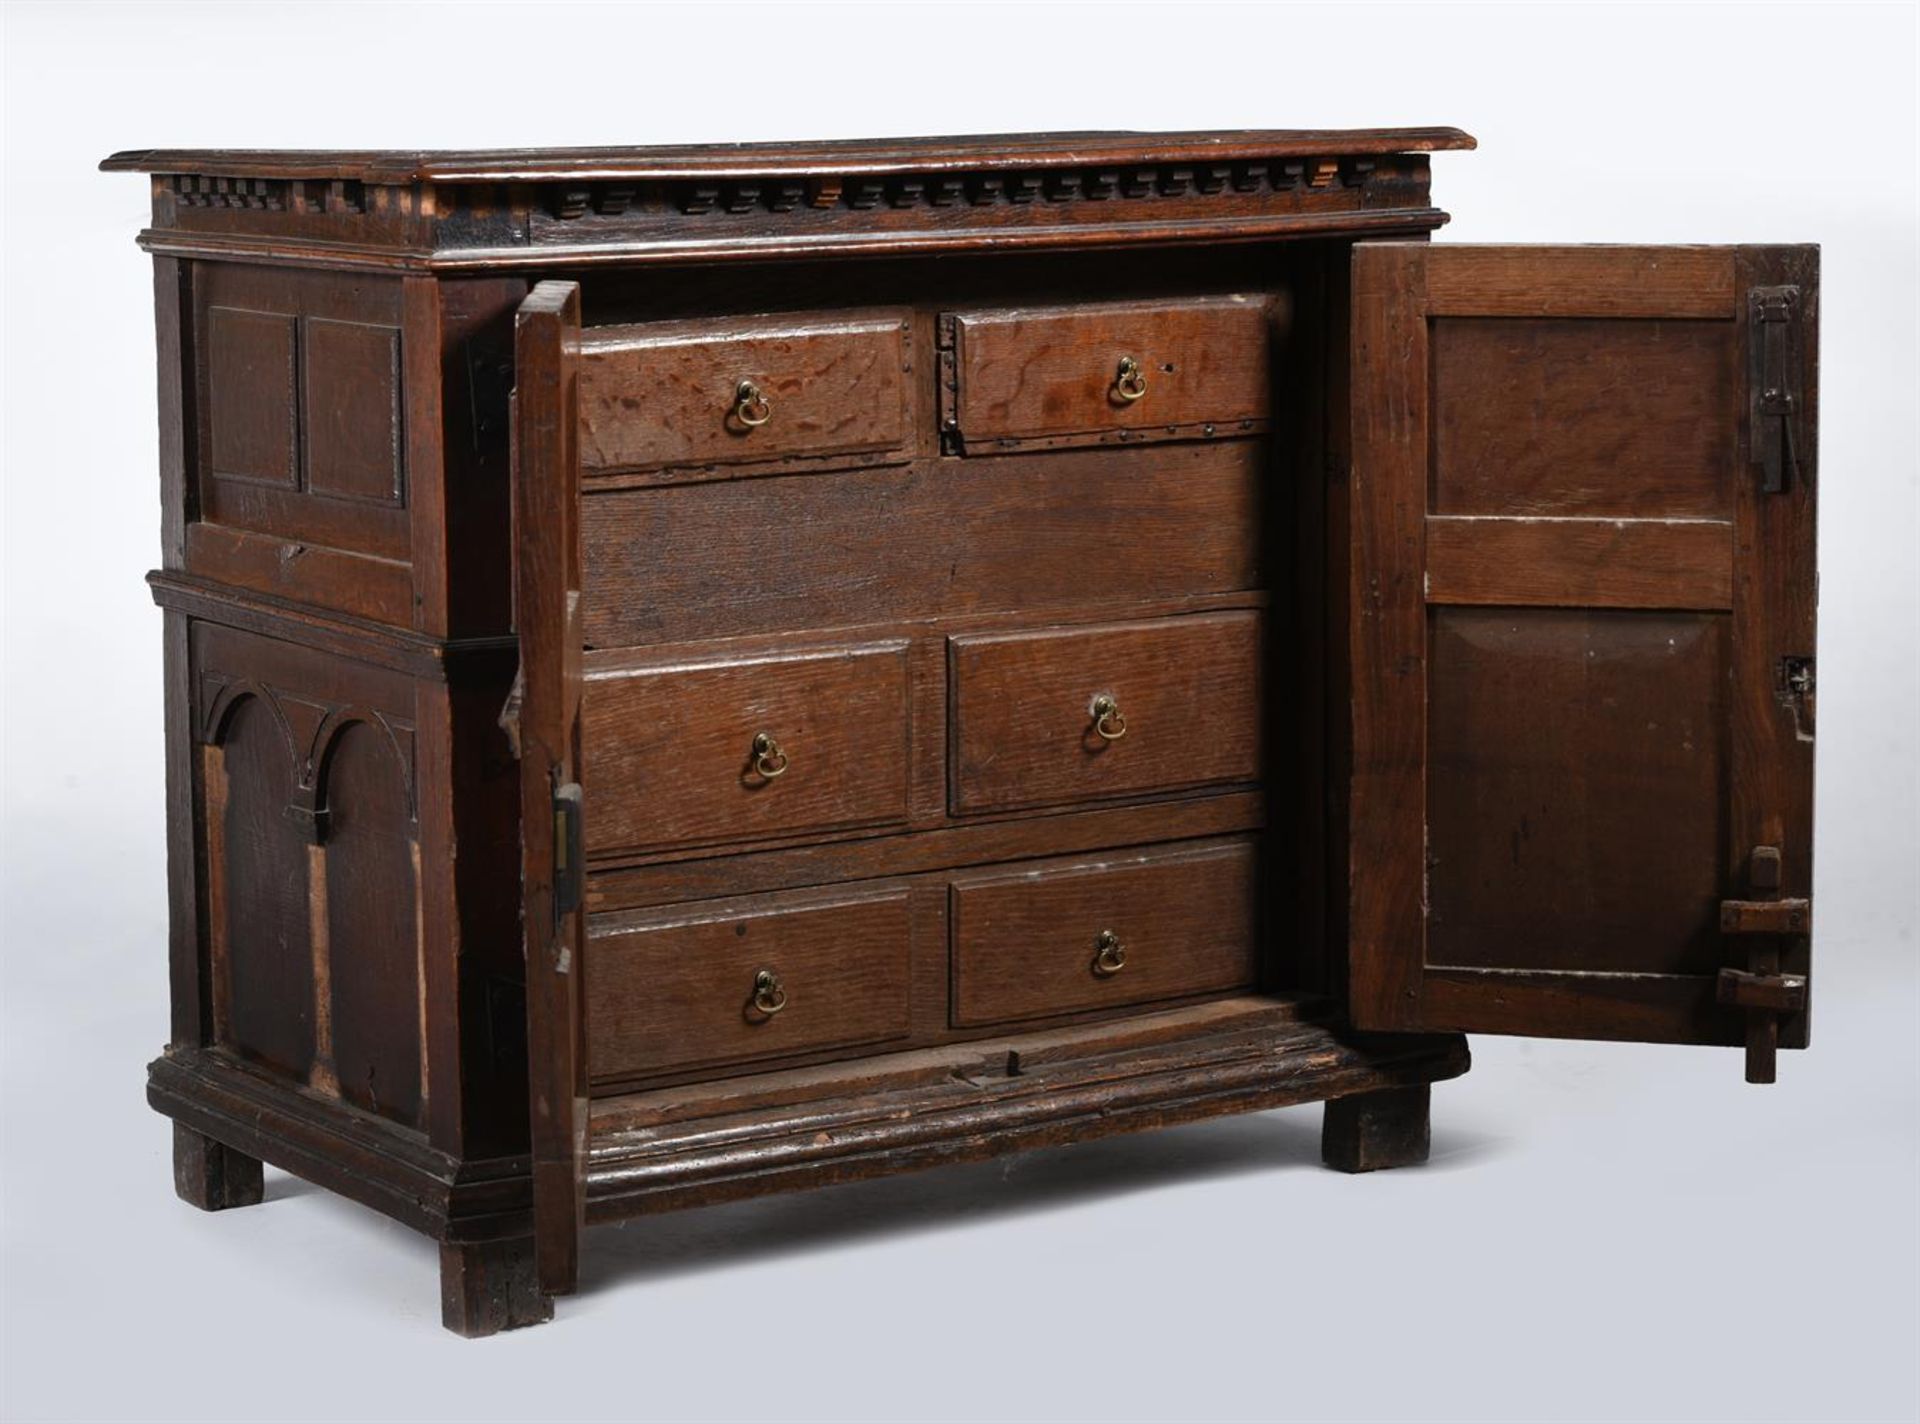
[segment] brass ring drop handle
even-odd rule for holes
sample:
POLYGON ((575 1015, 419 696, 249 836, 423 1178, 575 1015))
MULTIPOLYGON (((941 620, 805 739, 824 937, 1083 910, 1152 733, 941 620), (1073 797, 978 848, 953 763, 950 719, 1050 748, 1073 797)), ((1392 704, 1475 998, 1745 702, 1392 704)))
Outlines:
POLYGON ((763 778, 770 781, 783 774, 789 768, 790 760, 771 733, 763 731, 755 734, 752 742, 753 768, 763 778))
POLYGON ((738 384, 732 415, 739 424, 749 429, 764 425, 771 417, 771 400, 754 381, 744 380, 738 384))
POLYGON ((1140 400, 1147 392, 1147 382, 1143 371, 1137 360, 1130 355, 1121 358, 1110 393, 1113 399, 1122 404, 1129 404, 1140 400))
POLYGON ((1127 721, 1115 698, 1109 694, 1102 694, 1095 697, 1090 708, 1095 732, 1104 740, 1111 742, 1124 737, 1127 731, 1127 721))
POLYGON ((769 1019, 787 1007, 787 997, 779 976, 770 969, 762 969, 756 974, 751 1002, 753 1007, 769 1019))
POLYGON ((1096 953, 1092 965, 1093 974, 1100 977, 1110 977, 1119 973, 1126 966, 1126 951, 1123 943, 1114 931, 1108 929, 1100 931, 1096 938, 1096 953))

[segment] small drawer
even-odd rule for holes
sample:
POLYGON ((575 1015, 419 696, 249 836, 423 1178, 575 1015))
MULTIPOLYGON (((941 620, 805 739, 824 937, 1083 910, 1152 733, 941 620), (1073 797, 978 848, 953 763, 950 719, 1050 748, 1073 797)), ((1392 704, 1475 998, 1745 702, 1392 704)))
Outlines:
POLYGON ((1123 1006, 1246 987, 1258 978, 1255 933, 1255 846, 1250 840, 1234 840, 980 871, 954 877, 950 883, 952 1023, 967 1027, 1123 1006))
POLYGON ((1062 444, 1251 434, 1265 429, 1270 410, 1271 358, 1279 303, 1268 295, 1226 295, 1169 300, 961 311, 942 319, 942 427, 949 441, 969 454, 1016 448, 1031 442, 1062 444))
POLYGON ((785 316, 588 328, 583 339, 580 372, 580 457, 583 470, 590 474, 806 459, 841 459, 855 464, 906 456, 912 438, 911 319, 903 309, 841 315, 785 316))
POLYGON ((585 985, 589 1069, 595 1080, 612 1081, 668 1071, 886 1042, 910 1033, 910 972, 913 920, 908 889, 897 885, 856 892, 797 893, 750 903, 686 906, 636 916, 594 933, 585 985))
POLYGON ((588 850, 592 853, 773 838, 810 832, 901 823, 907 819, 910 757, 907 642, 892 641, 750 659, 589 671, 582 706, 588 850))
POLYGON ((1083 627, 955 637, 948 640, 952 706, 950 806, 958 815, 1257 781, 1261 772, 1260 614, 1245 610, 1083 627))

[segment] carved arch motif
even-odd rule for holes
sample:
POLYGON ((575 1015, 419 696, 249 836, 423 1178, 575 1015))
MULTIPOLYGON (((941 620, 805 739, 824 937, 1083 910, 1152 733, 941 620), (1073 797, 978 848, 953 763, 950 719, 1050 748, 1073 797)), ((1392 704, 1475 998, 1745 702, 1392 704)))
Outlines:
POLYGON ((229 730, 235 710, 247 699, 256 698, 269 710, 284 740, 291 764, 293 789, 287 813, 315 844, 324 840, 327 816, 327 769, 343 732, 356 723, 374 728, 393 758, 404 789, 409 825, 417 824, 418 812, 415 786, 414 723, 359 704, 298 695, 251 678, 206 671, 201 678, 200 741, 218 747, 229 730))

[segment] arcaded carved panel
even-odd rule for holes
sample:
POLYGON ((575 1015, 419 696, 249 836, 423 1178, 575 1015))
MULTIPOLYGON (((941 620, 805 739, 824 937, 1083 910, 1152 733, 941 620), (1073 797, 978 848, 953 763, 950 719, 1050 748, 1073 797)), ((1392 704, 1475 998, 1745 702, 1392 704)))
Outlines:
POLYGON ((210 467, 217 478, 255 481, 294 489, 299 485, 297 321, 288 313, 215 306, 207 314, 210 467))
POLYGON ((215 995, 216 1040, 310 1087, 415 1127, 423 1125, 426 1101, 415 735, 409 678, 289 643, 199 622, 189 633, 194 693, 193 732, 200 745, 205 817, 200 827, 209 903, 206 943, 215 995))
POLYGON ((306 425, 306 484, 314 494, 394 505, 404 504, 401 365, 401 330, 396 327, 312 316, 304 319, 304 382, 306 425))
POLYGON ((235 713, 244 700, 256 699, 269 710, 288 748, 290 767, 284 815, 316 843, 325 840, 334 799, 330 786, 335 749, 348 729, 363 723, 386 748, 404 792, 400 809, 408 826, 418 820, 412 683, 404 676, 287 643, 201 622, 193 630, 196 738, 208 744, 223 745, 235 713))
POLYGON ((358 720, 343 728, 330 753, 326 778, 328 817, 324 856, 331 1063, 336 1090, 348 1101, 407 1124, 421 1125, 425 1089, 421 1044, 422 979, 414 839, 411 831, 407 771, 383 727, 358 720))
POLYGON ((306 1080, 314 1062, 315 1022, 307 847, 286 813, 295 782, 294 761, 285 726, 263 698, 243 696, 227 718, 222 745, 206 762, 209 884, 216 1038, 239 1052, 295 1079, 306 1080))

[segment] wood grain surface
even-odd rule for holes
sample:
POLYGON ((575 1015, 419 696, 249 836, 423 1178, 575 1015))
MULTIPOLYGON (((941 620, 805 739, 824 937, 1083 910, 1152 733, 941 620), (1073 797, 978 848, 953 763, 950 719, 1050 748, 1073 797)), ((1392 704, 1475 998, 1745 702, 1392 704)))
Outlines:
POLYGON ((1270 351, 1275 342, 1273 299, 1256 293, 1190 299, 959 311, 950 315, 954 345, 953 395, 946 424, 970 449, 993 450, 997 442, 1115 430, 1147 435, 1158 429, 1212 424, 1210 433, 1248 433, 1265 421, 1270 409, 1270 351), (1120 361, 1136 363, 1138 398, 1128 400, 1117 390, 1120 361))
POLYGON ((1146 852, 1024 864, 956 874, 951 883, 953 1022, 958 1026, 994 1024, 1082 1009, 1107 1008, 1247 987, 1257 974, 1254 847, 1250 841, 1235 840, 1146 852), (1118 940, 1122 967, 1106 973, 1096 964, 1104 932, 1118 940))
POLYGON ((586 684, 583 717, 585 782, 592 800, 587 843, 594 853, 638 847, 762 838, 793 832, 905 823, 908 816, 909 775, 916 753, 909 713, 907 643, 893 640, 877 644, 795 650, 783 655, 595 674, 586 684), (757 769, 754 745, 761 733, 773 738, 781 753, 773 777, 757 769))
POLYGON ((595 963, 586 1009, 590 1062, 595 1078, 619 1080, 677 1067, 707 1066, 835 1048, 868 1046, 908 1036, 911 1028, 909 990, 913 917, 906 887, 886 884, 845 891, 813 892, 754 902, 726 902, 638 917, 593 940, 595 963), (756 978, 762 970, 778 976, 778 1008, 769 1013, 754 1005, 756 978))
POLYGON ((952 687, 952 807, 957 814, 1093 800, 1127 794, 1257 781, 1262 765, 1260 614, 1240 611, 1090 627, 959 636, 949 640, 952 687), (1102 695, 1113 699, 1125 721, 1124 733, 1112 741, 1098 734, 1093 703, 1102 695))
POLYGON ((581 353, 581 444, 583 471, 593 473, 767 461, 798 456, 904 453, 911 436, 912 322, 907 312, 879 311, 594 328, 581 353), (765 424, 748 425, 737 414, 740 383, 752 382, 765 401, 765 424))

